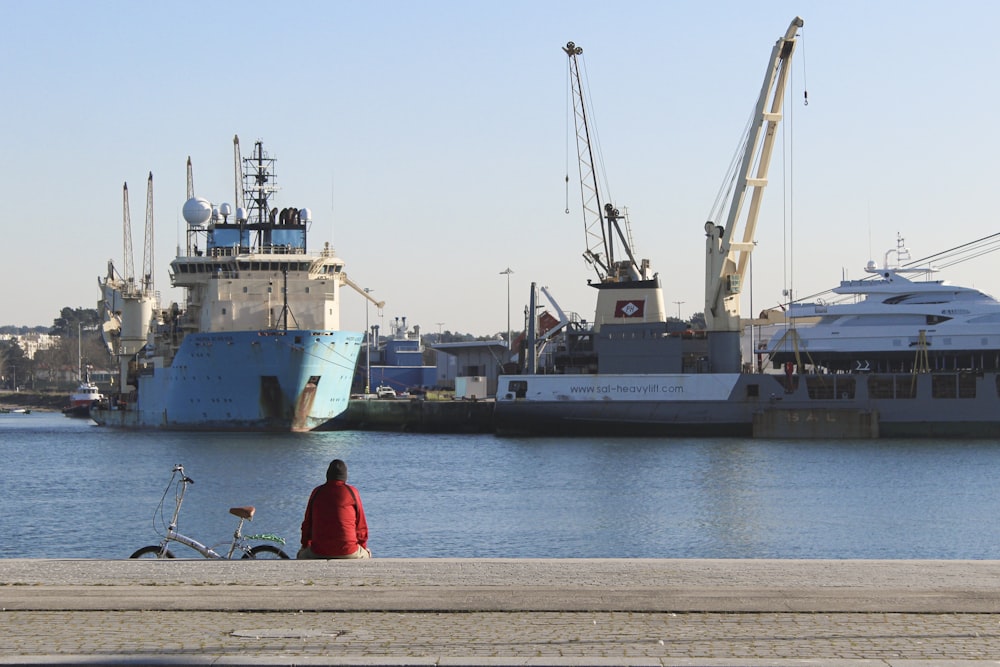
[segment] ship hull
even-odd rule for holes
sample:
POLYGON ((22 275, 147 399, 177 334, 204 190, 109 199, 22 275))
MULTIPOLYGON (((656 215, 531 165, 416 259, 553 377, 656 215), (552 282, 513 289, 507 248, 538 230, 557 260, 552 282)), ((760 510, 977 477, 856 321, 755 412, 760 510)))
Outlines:
POLYGON ((94 407, 90 415, 99 425, 118 428, 215 431, 251 431, 300 432, 320 429, 347 408, 354 370, 363 334, 343 331, 325 332, 291 330, 187 334, 169 365, 160 365, 156 357, 147 358, 136 380, 134 397, 94 407))
POLYGON ((717 374, 695 375, 670 374, 551 376, 501 376, 494 417, 498 435, 717 436, 781 438, 854 438, 919 437, 1000 438, 1000 375, 993 373, 929 373, 925 374, 811 375, 717 374))

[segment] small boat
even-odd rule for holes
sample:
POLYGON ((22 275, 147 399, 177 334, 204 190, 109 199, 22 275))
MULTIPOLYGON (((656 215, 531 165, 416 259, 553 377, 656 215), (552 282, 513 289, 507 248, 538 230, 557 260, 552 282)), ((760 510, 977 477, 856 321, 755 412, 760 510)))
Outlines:
POLYGON ((70 396, 69 405, 62 411, 65 416, 77 418, 90 418, 90 407, 96 402, 103 401, 104 397, 99 387, 90 380, 89 374, 85 375, 83 370, 81 341, 82 327, 78 327, 78 376, 81 382, 70 396))

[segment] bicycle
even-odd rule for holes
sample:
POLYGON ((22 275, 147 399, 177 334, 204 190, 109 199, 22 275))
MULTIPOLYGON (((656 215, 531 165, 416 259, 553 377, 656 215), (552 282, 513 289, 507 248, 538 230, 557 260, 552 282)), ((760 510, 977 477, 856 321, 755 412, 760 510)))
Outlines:
POLYGON ((164 534, 157 531, 163 538, 159 544, 142 547, 134 552, 129 558, 176 558, 167 546, 172 542, 183 544, 198 552, 205 558, 218 559, 232 559, 235 553, 240 553, 242 559, 289 559, 288 554, 278 547, 271 544, 250 545, 250 541, 269 541, 284 545, 286 540, 274 534, 242 535, 242 529, 245 521, 252 521, 255 513, 255 506, 231 507, 228 512, 240 519, 227 550, 220 551, 217 549, 227 543, 221 542, 210 547, 182 534, 177 531, 178 517, 187 487, 195 482, 187 476, 182 465, 178 464, 173 467, 172 474, 154 516, 154 528, 156 523, 156 513, 163 524, 163 508, 165 499, 171 487, 175 487, 175 506, 172 518, 164 534))

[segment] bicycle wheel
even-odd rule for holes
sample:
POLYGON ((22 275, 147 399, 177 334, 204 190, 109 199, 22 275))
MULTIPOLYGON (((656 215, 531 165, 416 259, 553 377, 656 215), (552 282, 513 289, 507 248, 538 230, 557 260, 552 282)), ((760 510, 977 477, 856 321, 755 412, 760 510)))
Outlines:
POLYGON ((170 559, 175 558, 174 554, 168 549, 164 549, 157 545, 152 545, 141 548, 133 553, 129 558, 133 559, 146 558, 166 558, 170 559))
POLYGON ((242 559, 289 559, 289 556, 284 551, 277 547, 272 545, 258 545, 253 547, 243 555, 242 559))

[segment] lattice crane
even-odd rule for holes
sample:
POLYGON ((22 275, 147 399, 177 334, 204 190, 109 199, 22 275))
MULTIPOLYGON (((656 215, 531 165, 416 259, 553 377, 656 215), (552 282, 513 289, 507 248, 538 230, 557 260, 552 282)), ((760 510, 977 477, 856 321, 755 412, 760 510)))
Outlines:
POLYGON ((124 264, 122 276, 126 291, 134 290, 135 286, 134 256, 133 252, 127 181, 123 185, 123 260, 124 264))
POLYGON ((606 202, 602 205, 590 128, 587 113, 578 57, 583 53, 583 49, 570 40, 563 49, 569 60, 581 193, 584 214, 586 250, 583 258, 591 264, 602 282, 622 282, 628 280, 645 279, 648 268, 647 259, 640 265, 633 255, 631 237, 627 219, 612 203, 606 202), (616 238, 627 258, 616 259, 616 238))
POLYGON ((153 194, 153 176, 150 171, 147 182, 147 194, 144 241, 142 285, 141 289, 146 294, 152 294, 154 290, 154 249, 153 194))

